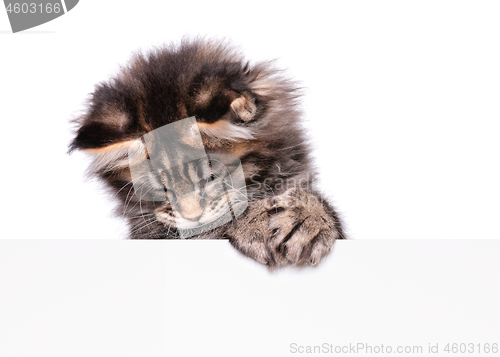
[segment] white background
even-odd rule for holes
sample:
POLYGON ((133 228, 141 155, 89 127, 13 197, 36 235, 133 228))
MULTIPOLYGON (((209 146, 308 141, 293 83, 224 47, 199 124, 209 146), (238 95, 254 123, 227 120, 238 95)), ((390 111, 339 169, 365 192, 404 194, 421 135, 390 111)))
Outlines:
POLYGON ((85 1, 61 18, 19 34, 11 34, 6 12, 0 10, 0 116, 2 120, 2 238, 16 239, 0 243, 0 353, 7 356, 75 354, 112 355, 190 355, 187 346, 212 349, 220 345, 222 355, 289 355, 289 343, 307 344, 360 342, 426 344, 438 342, 492 342, 490 336, 499 336, 498 281, 500 190, 499 185, 500 5, 494 1, 355 1, 290 3, 286 2, 156 2, 85 1), (278 64, 305 87, 304 109, 323 189, 342 214, 353 242, 338 242, 334 254, 318 268, 269 274, 265 269, 236 254, 226 242, 127 242, 125 224, 111 215, 113 203, 95 182, 84 182, 85 158, 81 153, 65 154, 72 135, 69 120, 78 115, 94 85, 115 73, 134 51, 178 40, 186 34, 226 37, 241 47, 251 61, 278 58, 278 64), (19 241, 19 239, 65 239, 61 241, 19 241), (139 284, 135 296, 127 290, 131 284, 139 284), (78 296, 80 304, 68 303, 78 296))

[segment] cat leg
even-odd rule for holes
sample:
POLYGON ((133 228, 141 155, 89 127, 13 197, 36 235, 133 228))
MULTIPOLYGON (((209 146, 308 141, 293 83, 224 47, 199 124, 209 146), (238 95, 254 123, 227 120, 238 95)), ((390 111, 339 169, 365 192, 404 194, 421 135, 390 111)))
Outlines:
POLYGON ((246 211, 230 223, 226 230, 225 235, 233 246, 243 254, 265 265, 274 266, 275 264, 273 254, 267 244, 270 235, 269 226, 269 215, 268 211, 272 209, 271 202, 266 199, 249 202, 246 211))

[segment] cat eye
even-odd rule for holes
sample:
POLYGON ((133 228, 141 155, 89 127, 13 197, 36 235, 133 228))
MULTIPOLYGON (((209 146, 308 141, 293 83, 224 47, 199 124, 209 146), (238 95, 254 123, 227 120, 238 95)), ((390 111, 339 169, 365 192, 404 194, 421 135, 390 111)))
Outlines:
POLYGON ((207 185, 209 184, 217 178, 217 176, 213 174, 212 174, 207 178, 203 178, 198 181, 198 183, 201 189, 202 189, 207 185))

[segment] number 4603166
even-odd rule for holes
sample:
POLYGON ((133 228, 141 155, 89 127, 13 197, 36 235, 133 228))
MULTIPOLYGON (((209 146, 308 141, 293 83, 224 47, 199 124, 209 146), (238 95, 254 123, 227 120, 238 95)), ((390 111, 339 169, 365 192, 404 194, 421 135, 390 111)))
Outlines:
POLYGON ((444 349, 445 352, 454 354, 457 353, 483 353, 487 354, 490 353, 495 354, 499 352, 498 343, 486 343, 482 344, 478 343, 477 344, 473 343, 447 343, 444 349))
POLYGON ((13 13, 17 14, 21 13, 25 14, 30 13, 34 14, 35 13, 60 13, 62 9, 59 3, 50 4, 52 3, 41 4, 43 3, 38 4, 34 3, 9 3, 6 8, 8 13, 13 13))

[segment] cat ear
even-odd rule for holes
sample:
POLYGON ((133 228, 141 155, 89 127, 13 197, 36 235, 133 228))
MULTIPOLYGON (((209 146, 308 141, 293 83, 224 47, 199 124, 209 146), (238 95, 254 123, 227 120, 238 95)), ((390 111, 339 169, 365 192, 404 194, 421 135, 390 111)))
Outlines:
POLYGON ((232 101, 230 107, 242 121, 247 122, 251 121, 255 118, 256 110, 257 112, 257 107, 255 103, 255 99, 247 92, 244 92, 241 96, 232 101))
POLYGON ((83 125, 78 129, 77 134, 70 146, 70 151, 76 149, 91 149, 103 147, 123 140, 129 126, 130 121, 126 113, 116 111, 105 111, 83 119, 83 125))
POLYGON ((72 142, 70 146, 70 151, 77 149, 94 149, 104 147, 124 140, 129 136, 132 123, 130 115, 115 104, 104 103, 102 104, 92 103, 88 114, 79 119, 80 125, 76 133, 76 137, 72 142))

